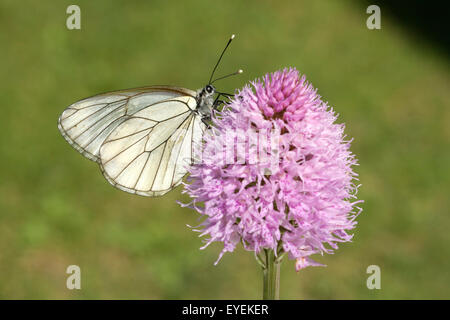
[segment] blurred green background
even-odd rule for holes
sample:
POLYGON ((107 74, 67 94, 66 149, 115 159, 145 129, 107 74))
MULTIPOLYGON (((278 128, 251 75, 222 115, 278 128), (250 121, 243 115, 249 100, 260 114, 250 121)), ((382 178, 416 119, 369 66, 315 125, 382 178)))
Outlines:
POLYGON ((351 149, 358 156, 361 187, 359 197, 365 200, 353 243, 343 244, 335 254, 316 258, 328 268, 308 268, 296 274, 293 261, 283 261, 281 279, 281 299, 409 299, 450 298, 450 227, 449 204, 450 118, 449 65, 447 51, 408 28, 381 7, 382 30, 366 29, 366 1, 298 1, 281 3, 277 1, 75 1, 81 8, 81 30, 67 30, 66 9, 73 1, 23 1, 1 0, 0 5, 0 131, 0 298, 51 299, 257 299, 261 297, 262 275, 252 254, 239 247, 235 252, 226 254, 217 266, 212 266, 222 246, 218 243, 200 252, 201 240, 186 225, 195 225, 200 217, 196 212, 179 206, 175 200, 188 201, 179 188, 163 197, 154 199, 131 195, 113 188, 103 178, 96 164, 84 158, 66 143, 57 129, 57 118, 68 105, 84 97, 111 90, 156 84, 172 84, 194 89, 204 85, 219 54, 229 36, 235 32, 237 36, 221 65, 218 75, 244 68, 245 74, 220 82, 220 89, 229 92, 266 73, 288 66, 296 67, 307 76, 322 96, 340 114, 339 121, 346 123, 346 134, 355 138, 351 149), (82 290, 66 289, 66 267, 72 264, 81 266, 82 290), (366 268, 373 263, 381 267, 381 290, 368 290, 366 268))

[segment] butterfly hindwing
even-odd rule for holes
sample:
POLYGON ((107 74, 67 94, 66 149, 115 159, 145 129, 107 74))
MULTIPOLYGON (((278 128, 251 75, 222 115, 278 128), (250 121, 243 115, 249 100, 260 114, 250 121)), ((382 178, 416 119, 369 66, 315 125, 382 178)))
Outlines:
POLYGON ((103 174, 109 182, 121 190, 142 195, 153 196, 164 194, 180 183, 183 176, 187 173, 186 166, 192 155, 191 151, 193 143, 199 143, 199 141, 193 141, 192 128, 198 117, 195 113, 187 112, 157 123, 151 120, 145 120, 147 124, 142 123, 140 130, 132 129, 137 133, 124 135, 123 131, 129 131, 130 126, 134 128, 135 123, 130 123, 142 118, 132 118, 119 125, 106 140, 100 150, 100 164, 103 174), (121 136, 117 140, 116 136, 121 136))

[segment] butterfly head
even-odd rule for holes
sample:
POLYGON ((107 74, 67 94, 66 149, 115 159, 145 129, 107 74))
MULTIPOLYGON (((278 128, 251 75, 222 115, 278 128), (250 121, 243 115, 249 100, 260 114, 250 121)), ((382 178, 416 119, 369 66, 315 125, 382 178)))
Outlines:
POLYGON ((215 101, 214 96, 216 92, 216 88, 213 85, 209 84, 204 87, 203 88, 198 90, 196 98, 197 102, 197 109, 200 114, 204 117, 206 117, 210 116, 212 108, 213 108, 214 102, 215 101))
POLYGON ((206 94, 210 95, 214 94, 216 90, 215 87, 210 84, 208 84, 208 86, 207 84, 203 90, 207 93, 206 94))

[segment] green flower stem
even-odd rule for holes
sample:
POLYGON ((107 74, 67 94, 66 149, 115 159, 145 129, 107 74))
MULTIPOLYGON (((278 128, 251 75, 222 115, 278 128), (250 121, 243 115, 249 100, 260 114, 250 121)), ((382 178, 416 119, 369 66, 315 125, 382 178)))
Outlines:
POLYGON ((264 257, 263 278, 263 300, 279 300, 279 295, 280 273, 281 257, 276 258, 273 250, 269 250, 265 249, 264 252, 264 257))

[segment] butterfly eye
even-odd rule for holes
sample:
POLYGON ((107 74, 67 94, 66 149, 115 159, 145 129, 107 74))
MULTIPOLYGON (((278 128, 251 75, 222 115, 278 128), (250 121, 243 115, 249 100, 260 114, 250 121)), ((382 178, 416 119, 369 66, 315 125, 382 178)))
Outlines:
POLYGON ((213 87, 211 85, 207 85, 205 88, 206 92, 208 93, 212 93, 213 91, 213 87))

